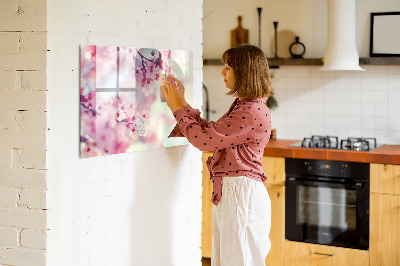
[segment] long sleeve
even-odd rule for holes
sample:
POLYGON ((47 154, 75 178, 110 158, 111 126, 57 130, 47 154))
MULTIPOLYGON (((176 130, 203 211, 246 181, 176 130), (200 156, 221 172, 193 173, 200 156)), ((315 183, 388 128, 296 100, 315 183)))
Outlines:
MULTIPOLYGON (((184 109, 184 110, 187 114, 187 115, 195 120, 203 127, 204 127, 208 126, 209 122, 206 120, 200 117, 200 110, 192 108, 188 103, 184 109)), ((176 125, 168 137, 184 137, 184 134, 181 132, 178 124, 176 124, 176 125)))
POLYGON ((249 133, 254 129, 255 119, 250 109, 235 108, 228 115, 224 116, 217 122, 208 123, 208 126, 203 126, 193 118, 188 115, 184 110, 180 109, 174 112, 174 115, 179 124, 180 132, 188 139, 191 144, 202 151, 207 151, 232 147, 249 142, 254 141, 254 138, 249 133))
POLYGON ((242 99, 236 98, 227 112, 219 119, 215 122, 204 122, 188 109, 179 109, 174 112, 174 116, 177 121, 179 126, 176 130, 190 141, 193 146, 203 151, 215 151, 213 156, 208 158, 206 164, 210 174, 210 178, 213 184, 212 204, 216 205, 220 202, 222 194, 221 183, 223 177, 232 176, 245 176, 263 182, 267 179, 261 162, 265 146, 267 145, 270 136, 271 124, 270 111, 266 105, 267 96, 263 98, 249 99, 242 99))

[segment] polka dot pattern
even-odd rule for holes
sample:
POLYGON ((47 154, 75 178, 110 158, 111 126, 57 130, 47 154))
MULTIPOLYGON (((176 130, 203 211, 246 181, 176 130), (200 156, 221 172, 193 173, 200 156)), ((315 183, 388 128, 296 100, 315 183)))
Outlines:
POLYGON ((193 109, 189 104, 184 109, 180 109, 174 112, 174 116, 178 123, 170 135, 170 137, 186 137, 193 146, 203 151, 215 151, 214 155, 207 160, 207 165, 213 185, 213 195, 211 200, 216 206, 221 199, 222 194, 221 187, 221 181, 224 176, 245 176, 263 182, 267 179, 261 163, 264 149, 269 140, 269 133, 271 129, 270 115, 270 111, 266 106, 267 97, 264 98, 235 100, 227 112, 217 122, 209 122, 200 117, 200 110, 193 109))

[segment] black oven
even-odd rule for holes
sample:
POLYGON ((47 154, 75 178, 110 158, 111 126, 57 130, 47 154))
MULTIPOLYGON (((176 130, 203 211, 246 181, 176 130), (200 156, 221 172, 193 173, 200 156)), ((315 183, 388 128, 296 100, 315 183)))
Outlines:
POLYGON ((369 245, 369 164, 365 163, 298 159, 291 159, 287 158, 285 162, 286 175, 285 232, 286 239, 296 241, 343 247, 367 250, 369 245))

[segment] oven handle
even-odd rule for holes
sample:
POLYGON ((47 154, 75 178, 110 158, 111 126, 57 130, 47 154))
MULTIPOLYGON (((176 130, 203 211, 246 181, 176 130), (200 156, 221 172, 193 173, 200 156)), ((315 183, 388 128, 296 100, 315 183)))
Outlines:
POLYGON ((331 256, 332 256, 332 257, 336 255, 334 254, 321 253, 319 252, 314 252, 314 254, 318 255, 331 256))
POLYGON ((331 184, 335 185, 339 185, 347 187, 356 189, 360 189, 363 187, 363 183, 361 182, 351 183, 343 182, 325 181, 317 180, 313 181, 305 180, 301 178, 292 177, 288 177, 287 180, 288 181, 292 181, 306 185, 314 185, 323 184, 327 185, 331 184))

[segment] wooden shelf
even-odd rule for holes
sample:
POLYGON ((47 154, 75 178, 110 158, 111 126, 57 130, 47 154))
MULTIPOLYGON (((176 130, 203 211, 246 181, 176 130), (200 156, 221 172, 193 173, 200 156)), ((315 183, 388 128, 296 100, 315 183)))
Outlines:
POLYGON ((273 58, 269 58, 268 60, 270 67, 277 67, 283 65, 323 65, 322 59, 320 58, 279 58, 277 59, 273 58))
POLYGON ((360 58, 360 65, 400 65, 400 57, 368 57, 366 58, 360 58))
MULTIPOLYGON (((277 58, 279 59, 272 58, 268 58, 268 62, 270 67, 278 67, 282 65, 322 65, 322 59, 320 58, 277 58)), ((222 63, 220 59, 205 59, 204 58, 203 63, 204 66, 209 65, 222 65, 222 63)))
MULTIPOLYGON (((323 65, 323 58, 279 58, 277 59, 273 58, 269 58, 268 60, 270 68, 276 68, 280 66, 309 65, 323 65)), ((368 57, 359 59, 360 65, 400 65, 400 57, 368 57)), ((222 65, 221 59, 203 59, 203 66, 209 65, 207 66, 218 65, 222 65)))

